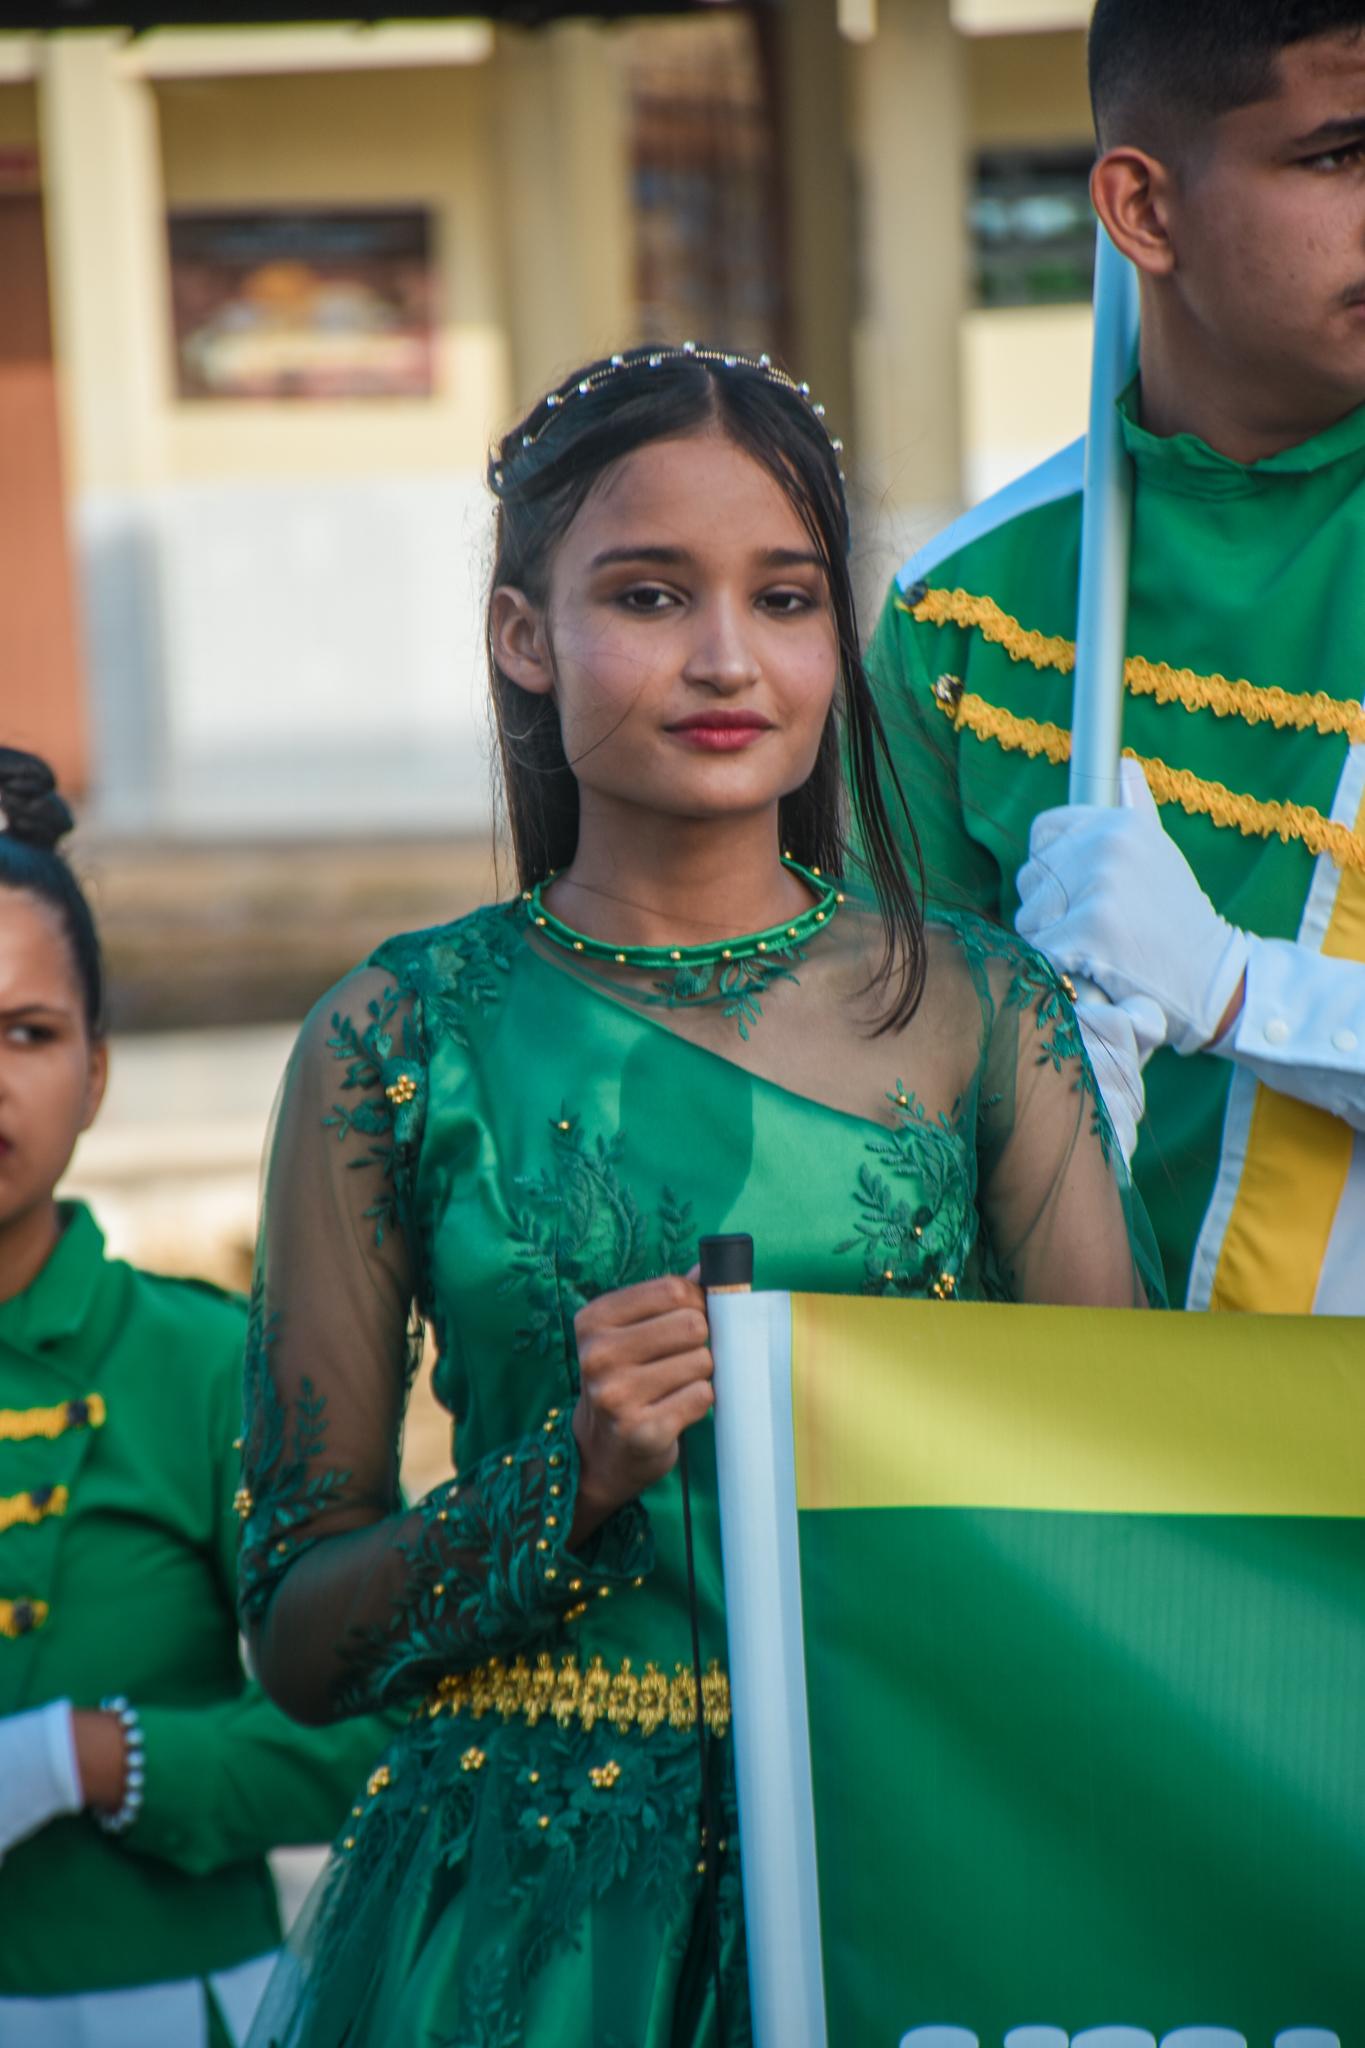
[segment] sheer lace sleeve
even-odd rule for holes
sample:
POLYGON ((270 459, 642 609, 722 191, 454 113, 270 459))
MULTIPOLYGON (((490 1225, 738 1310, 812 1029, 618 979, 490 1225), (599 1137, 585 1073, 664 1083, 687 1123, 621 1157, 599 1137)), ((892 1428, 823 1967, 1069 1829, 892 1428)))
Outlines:
POLYGON ((1159 1259, 1147 1217, 1132 1186, 1083 1042, 1070 990, 1046 960, 1022 941, 996 928, 973 924, 961 934, 977 982, 985 1028, 978 1135, 982 1221, 1000 1290, 1014 1300, 1059 1304, 1126 1307, 1163 1306, 1165 1299, 1159 1259))
POLYGON ((420 1349, 425 1302, 417 1192, 427 1080, 421 1004, 383 969, 367 966, 339 986, 306 1023, 285 1079, 270 1150, 247 1355, 240 1584, 242 1611, 262 1682, 278 1703, 298 1719, 320 1723, 424 1691, 443 1672, 521 1649, 552 1628, 585 1588, 620 1582, 648 1568, 650 1539, 643 1510, 624 1510, 603 1526, 582 1558, 565 1553, 578 1473, 570 1407, 527 1418, 527 1432, 405 1509, 399 1492, 399 1449, 407 1390, 420 1349))

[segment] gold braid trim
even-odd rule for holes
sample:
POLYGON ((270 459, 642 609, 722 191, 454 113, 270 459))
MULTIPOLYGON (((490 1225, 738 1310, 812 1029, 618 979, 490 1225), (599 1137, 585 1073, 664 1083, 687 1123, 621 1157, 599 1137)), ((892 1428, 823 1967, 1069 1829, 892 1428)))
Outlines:
MULTIPOLYGON (((596 1654, 583 1669, 574 1655, 564 1654, 557 1668, 550 1654, 542 1651, 533 1666, 522 1656, 510 1664, 496 1658, 467 1672, 445 1675, 421 1709, 428 1717, 467 1714, 475 1721, 495 1712, 505 1721, 518 1716, 532 1726, 548 1715, 563 1728, 575 1722, 587 1730, 603 1719, 622 1732, 635 1728, 646 1737, 665 1724, 679 1731, 696 1725, 696 1686, 692 1672, 679 1663, 671 1680, 651 1661, 637 1674, 627 1657, 613 1673, 596 1654)), ((731 1721, 728 1677, 713 1660, 702 1680, 702 1703, 706 1725, 714 1735, 724 1735, 731 1721)))
POLYGON ((33 1492, 25 1492, 11 1497, 0 1497, 0 1534, 17 1525, 34 1525, 46 1518, 65 1514, 69 1501, 69 1491, 65 1486, 52 1487, 36 1498, 33 1492))
MULTIPOLYGON (((1237 716, 1253 726, 1267 722, 1278 729, 1315 730, 1324 737, 1343 736, 1353 744, 1365 738, 1365 706, 1336 699, 1321 691, 1296 694, 1277 686, 1229 679, 1220 674, 1206 675, 1133 656, 1125 661, 1125 686, 1133 696, 1148 696, 1163 704, 1178 703, 1191 712, 1206 710, 1221 718, 1237 716)), ((922 623, 975 628, 987 642, 1001 647, 1012 660, 1066 675, 1075 669, 1075 643, 1026 628, 990 599, 959 590, 931 590, 914 606, 898 599, 898 607, 922 623)))
POLYGON ((1313 807, 1256 798, 1194 775, 1191 771, 1172 768, 1158 758, 1145 759, 1126 749, 1128 756, 1139 761, 1157 803, 1177 803, 1190 815, 1206 815, 1216 826, 1234 827, 1247 836, 1277 837, 1285 843, 1298 839, 1316 856, 1326 852, 1338 866, 1365 871, 1365 843, 1352 829, 1329 819, 1313 807))
MULTIPOLYGON (((1348 827, 1329 819, 1313 807, 1256 798, 1169 765, 1158 758, 1141 756, 1125 747, 1124 756, 1139 762, 1157 804, 1177 803, 1189 815, 1207 816, 1215 826, 1236 829, 1246 836, 1301 841, 1315 856, 1326 852, 1339 867, 1365 871, 1365 841, 1348 827)), ((1021 751, 1031 757, 1043 755, 1055 766, 1070 759, 1070 733, 1056 725, 1019 717, 971 693, 964 693, 955 704, 936 698, 945 715, 983 741, 992 740, 1008 751, 1021 751)))
POLYGON ((16 1639, 43 1625, 49 1613, 48 1603, 38 1600, 0 1598, 0 1637, 16 1639))
POLYGON ((87 1427, 95 1429, 102 1427, 106 1419, 106 1404, 100 1395, 92 1394, 87 1397, 48 1407, 23 1410, 0 1409, 0 1441, 22 1441, 36 1438, 55 1439, 71 1429, 87 1427))

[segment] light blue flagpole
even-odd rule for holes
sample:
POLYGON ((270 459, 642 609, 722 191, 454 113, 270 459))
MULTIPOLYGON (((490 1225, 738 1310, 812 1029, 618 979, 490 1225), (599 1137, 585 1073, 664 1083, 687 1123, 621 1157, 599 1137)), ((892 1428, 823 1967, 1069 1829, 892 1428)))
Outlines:
POLYGON ((1132 471, 1122 439, 1116 401, 1135 373, 1139 312, 1136 271, 1099 227, 1094 298, 1094 343, 1088 438, 1086 451, 1069 794, 1072 803, 1112 807, 1118 804, 1132 512, 1132 471))
POLYGON ((826 2024, 801 1595, 792 1407, 790 1296, 708 1286, 706 1240, 702 1260, 714 1363, 715 1433, 746 1937, 754 2048, 827 2048, 826 2024))

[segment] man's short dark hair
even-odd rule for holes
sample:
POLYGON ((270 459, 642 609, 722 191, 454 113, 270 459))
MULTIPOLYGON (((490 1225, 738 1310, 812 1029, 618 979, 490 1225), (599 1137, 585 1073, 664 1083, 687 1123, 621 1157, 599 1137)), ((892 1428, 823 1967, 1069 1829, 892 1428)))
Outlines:
POLYGON ((1272 96, 1276 88, 1276 62, 1283 49, 1310 38, 1365 28, 1365 0, 1097 0, 1089 34, 1090 90, 1101 147, 1125 143, 1152 147, 1232 110, 1272 96))

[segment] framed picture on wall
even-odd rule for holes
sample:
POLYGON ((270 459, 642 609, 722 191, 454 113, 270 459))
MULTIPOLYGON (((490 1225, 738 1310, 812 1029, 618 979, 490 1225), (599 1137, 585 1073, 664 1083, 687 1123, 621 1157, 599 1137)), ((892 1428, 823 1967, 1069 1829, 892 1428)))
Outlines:
POLYGON ((278 207, 236 211, 173 211, 168 222, 177 386, 183 400, 308 400, 429 397, 434 387, 433 309, 436 293, 430 213, 421 207, 334 209, 278 207))

